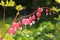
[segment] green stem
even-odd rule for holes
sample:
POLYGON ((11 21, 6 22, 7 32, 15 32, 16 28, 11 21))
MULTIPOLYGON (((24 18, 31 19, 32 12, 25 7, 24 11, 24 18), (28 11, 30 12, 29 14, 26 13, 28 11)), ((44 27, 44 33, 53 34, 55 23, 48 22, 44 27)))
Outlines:
MULTIPOLYGON (((3 18, 2 29, 2 36, 4 35, 4 31, 5 21, 5 6, 3 6, 4 14, 3 13, 3 18)), ((1 37, 1 39, 0 40, 3 38, 1 37)))
POLYGON ((3 5, 4 12, 3 16, 3 20, 2 31, 2 35, 4 35, 4 28, 5 24, 4 26, 5 22, 5 7, 3 5))
MULTIPOLYGON (((18 11, 15 17, 13 22, 11 23, 16 22, 16 20, 19 14, 19 13, 18 11)), ((4 36, 3 34, 0 40, 3 38, 8 31, 10 29, 11 25, 10 26, 6 32, 5 31, 4 36)), ((4 16, 3 20, 4 19, 5 22, 5 16, 4 16)), ((5 15, 5 12, 4 14, 5 15)), ((4 25, 4 22, 3 23, 4 25)))

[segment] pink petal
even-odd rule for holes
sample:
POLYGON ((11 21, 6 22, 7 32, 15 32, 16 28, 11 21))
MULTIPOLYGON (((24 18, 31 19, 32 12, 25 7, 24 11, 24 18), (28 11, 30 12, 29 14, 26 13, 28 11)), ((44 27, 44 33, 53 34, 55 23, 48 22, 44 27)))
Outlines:
POLYGON ((46 11, 46 15, 48 15, 49 10, 47 8, 46 11))
POLYGON ((50 10, 46 9, 46 13, 50 12, 48 11, 50 10))
POLYGON ((37 12, 36 15, 38 18, 42 15, 41 14, 40 12, 37 12))
POLYGON ((20 27, 22 24, 19 20, 18 23, 20 27))
POLYGON ((43 8, 38 8, 38 12, 41 12, 39 13, 43 12, 43 8))
POLYGON ((36 18, 34 14, 32 17, 32 21, 35 21, 36 18))
POLYGON ((22 21, 23 26, 24 25, 28 25, 30 22, 28 18, 24 19, 22 21))
POLYGON ((30 15, 29 19, 32 23, 32 19, 33 20, 31 16, 30 15))
POLYGON ((8 31, 8 33, 13 35, 13 33, 14 35, 16 31, 12 28, 11 27, 8 31))

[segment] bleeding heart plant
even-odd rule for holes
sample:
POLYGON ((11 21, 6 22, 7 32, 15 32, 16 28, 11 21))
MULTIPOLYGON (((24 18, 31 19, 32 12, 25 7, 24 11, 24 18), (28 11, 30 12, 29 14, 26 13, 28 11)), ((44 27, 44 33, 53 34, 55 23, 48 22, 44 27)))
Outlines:
MULTIPOLYGON (((2 5, 4 10, 4 15, 3 16, 4 16, 4 19, 3 19, 3 27, 2 27, 2 30, 3 30, 2 34, 3 36, 1 37, 1 40, 6 40, 3 38, 5 34, 8 33, 8 34, 13 35, 16 34, 16 31, 19 30, 22 27, 22 25, 24 25, 27 26, 28 25, 32 26, 32 24, 34 24, 36 20, 36 19, 39 20, 41 18, 42 12, 43 12, 44 8, 46 8, 46 7, 39 7, 35 12, 31 13, 31 15, 29 15, 29 17, 27 17, 28 15, 27 16, 25 16, 26 18, 21 17, 23 18, 22 21, 15 22, 17 21, 17 18, 19 14, 19 11, 23 10, 24 8, 22 5, 18 5, 15 8, 18 11, 10 27, 9 27, 8 31, 6 33, 4 33, 4 22, 5 22, 5 8, 6 6, 15 6, 15 2, 14 1, 10 1, 9 4, 6 3, 6 4, 4 4, 4 1, 1 1, 1 4, 0 5, 2 5), (14 3, 11 5, 11 3, 14 3), (10 4, 10 5, 9 5, 10 4)), ((46 11, 46 15, 48 15, 49 9, 48 8, 45 10, 46 11)), ((8 1, 7 1, 8 2, 8 1)), ((51 10, 50 11, 51 11, 51 10)))

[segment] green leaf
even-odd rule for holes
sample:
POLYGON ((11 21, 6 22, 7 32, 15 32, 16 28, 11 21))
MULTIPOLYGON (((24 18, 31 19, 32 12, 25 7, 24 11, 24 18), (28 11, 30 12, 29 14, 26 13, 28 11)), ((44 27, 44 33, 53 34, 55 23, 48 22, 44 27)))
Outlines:
POLYGON ((58 3, 60 3, 60 0, 54 0, 58 3))
POLYGON ((10 1, 9 4, 9 6, 15 6, 15 2, 14 1, 10 1))
POLYGON ((15 40, 11 35, 7 34, 3 37, 7 40, 15 40))
POLYGON ((34 37, 30 37, 30 40, 34 40, 34 37))
POLYGON ((9 6, 9 4, 8 0, 7 0, 5 6, 9 6))
POLYGON ((18 37, 17 40, 23 40, 22 37, 18 37))
POLYGON ((5 5, 4 2, 5 1, 0 1, 2 2, 0 3, 3 7, 5 5))
POLYGON ((25 40, 29 40, 29 38, 25 36, 24 39, 25 40))
POLYGON ((58 18, 54 18, 55 20, 60 21, 60 16, 59 14, 58 18))
POLYGON ((52 38, 55 36, 52 34, 43 34, 47 37, 52 38))
POLYGON ((59 12, 60 10, 60 9, 55 8, 57 7, 52 7, 52 11, 53 10, 57 12, 59 12))
POLYGON ((14 8, 18 11, 23 10, 23 9, 22 5, 18 5, 14 8))

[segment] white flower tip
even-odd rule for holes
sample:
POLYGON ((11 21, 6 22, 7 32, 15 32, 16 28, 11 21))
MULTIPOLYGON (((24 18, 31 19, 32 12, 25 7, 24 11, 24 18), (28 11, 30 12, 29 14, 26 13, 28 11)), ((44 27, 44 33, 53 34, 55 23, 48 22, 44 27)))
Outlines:
POLYGON ((40 18, 37 18, 38 21, 40 18))
POLYGON ((45 14, 48 15, 48 13, 45 14))
POLYGON ((32 24, 35 24, 35 21, 32 21, 32 24))
POLYGON ((20 27, 19 30, 22 30, 22 27, 20 27))
POLYGON ((30 26, 32 26, 32 23, 30 23, 30 26))

